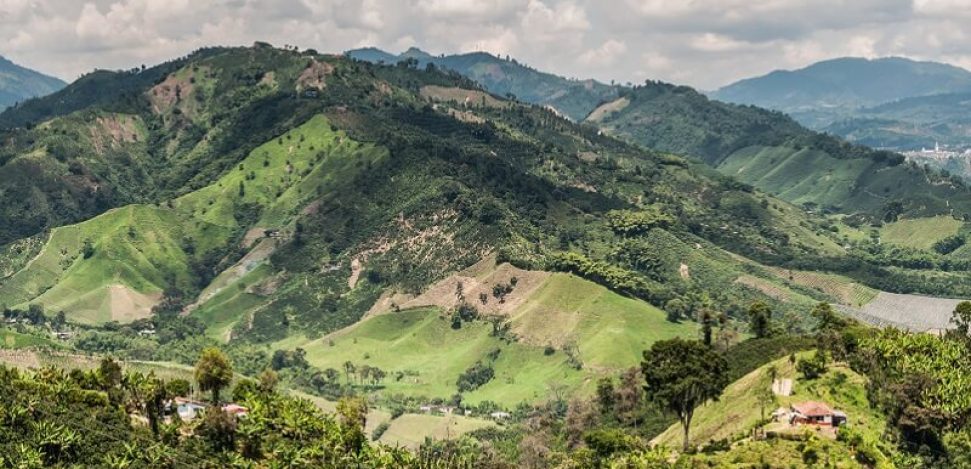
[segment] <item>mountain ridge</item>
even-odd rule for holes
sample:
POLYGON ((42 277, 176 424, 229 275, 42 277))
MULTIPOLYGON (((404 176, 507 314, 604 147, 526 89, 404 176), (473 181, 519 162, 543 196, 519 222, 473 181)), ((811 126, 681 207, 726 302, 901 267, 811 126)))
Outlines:
POLYGON ((0 110, 32 98, 50 94, 65 87, 67 83, 58 78, 18 65, 6 57, 0 55, 0 110))

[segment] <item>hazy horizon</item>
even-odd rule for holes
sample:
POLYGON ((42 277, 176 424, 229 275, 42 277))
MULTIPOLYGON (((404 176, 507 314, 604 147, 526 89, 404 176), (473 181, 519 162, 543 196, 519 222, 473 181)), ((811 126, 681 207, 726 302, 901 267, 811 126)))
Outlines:
POLYGON ((538 69, 573 78, 636 83, 656 79, 711 90, 735 81, 781 69, 798 69, 819 61, 842 57, 873 58, 895 56, 942 62, 966 68, 971 67, 971 42, 961 23, 971 17, 971 7, 966 0, 826 0, 818 3, 808 0, 699 0, 677 3, 654 0, 403 0, 221 0, 199 5, 187 0, 0 0, 0 34, 5 44, 0 54, 15 62, 68 81, 95 69, 125 69, 169 60, 205 46, 248 45, 257 40, 335 53, 370 45, 396 54, 414 45, 435 55, 482 51, 514 58, 538 69))

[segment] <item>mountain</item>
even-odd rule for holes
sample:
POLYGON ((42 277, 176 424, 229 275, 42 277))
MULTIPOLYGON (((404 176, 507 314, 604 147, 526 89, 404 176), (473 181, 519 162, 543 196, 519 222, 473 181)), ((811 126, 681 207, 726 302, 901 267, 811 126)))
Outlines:
POLYGON ((932 62, 920 62, 902 58, 865 59, 855 58, 841 58, 817 63, 796 71, 776 71, 764 76, 743 80, 722 88, 711 94, 713 98, 728 102, 753 105, 784 111, 803 124, 866 145, 903 151, 932 147, 937 143, 964 148, 971 144, 964 105, 971 90, 971 72, 955 66, 932 62))
POLYGON ((374 63, 394 64, 405 59, 417 60, 417 65, 424 68, 428 64, 457 72, 477 82, 490 92, 500 96, 511 94, 523 101, 550 107, 574 121, 580 121, 602 102, 616 97, 619 88, 592 80, 576 81, 539 71, 508 57, 504 59, 484 52, 435 56, 416 48, 411 48, 397 56, 374 48, 365 48, 345 52, 349 57, 374 63))
POLYGON ((898 203, 909 217, 952 213, 960 217, 971 213, 971 191, 958 179, 905 162, 902 155, 851 144, 832 136, 808 130, 782 113, 745 105, 728 104, 710 99, 688 87, 650 82, 624 91, 618 100, 606 103, 592 113, 586 122, 649 148, 696 157, 717 168, 722 172, 793 203, 821 207, 834 212, 866 215, 872 218, 884 218, 891 201, 895 211, 898 203))
POLYGON ((20 66, 5 58, 0 57, 0 110, 31 98, 47 95, 63 88, 67 84, 59 79, 20 66))
MULTIPOLYGON (((252 417, 231 425, 221 413, 209 412, 197 423, 166 422, 158 439, 135 412, 150 420, 175 392, 157 380, 162 373, 125 377, 108 361, 96 370, 17 372, 0 368, 0 385, 16 408, 40 395, 39 410, 4 427, 3 458, 36 466, 166 464, 139 460, 189 454, 210 465, 246 459, 256 464, 279 464, 282 453, 323 466, 421 467, 439 453, 472 467, 508 467, 555 457, 576 467, 663 465, 672 455, 646 449, 649 438, 670 438, 673 416, 649 405, 641 363, 647 350, 690 342, 712 358, 737 406, 711 405, 698 413, 699 438, 747 435, 756 419, 752 380, 774 369, 787 379, 800 372, 796 398, 830 399, 857 418, 846 441, 714 441, 684 463, 758 463, 751 451, 785 451, 790 465, 829 454, 846 466, 907 450, 888 437, 872 449, 884 426, 910 421, 883 417, 908 412, 941 416, 930 428, 949 442, 967 422, 967 371, 959 338, 926 334, 885 338, 819 305, 835 303, 877 324, 905 324, 943 301, 909 293, 971 297, 971 264, 963 220, 939 215, 931 231, 919 215, 966 209, 961 185, 901 162, 899 155, 871 150, 807 130, 778 112, 711 101, 689 88, 657 83, 619 90, 578 124, 545 107, 486 92, 478 83, 444 67, 420 67, 420 50, 395 66, 259 43, 251 47, 209 48, 145 70, 92 73, 52 95, 31 100, 1 113, 0 250, 0 348, 40 346, 124 359, 136 364, 218 362, 220 347, 239 375, 224 395, 249 407, 252 417), (830 217, 792 204, 737 179, 767 168, 812 188, 805 200, 840 200, 844 212, 830 217), (433 425, 444 439, 470 430, 461 442, 424 442, 422 457, 365 443, 388 435, 425 435, 433 425), (342 418, 330 421, 305 400, 289 398, 287 388, 334 400, 342 418), (87 427, 100 419, 122 427, 114 434, 47 432, 52 424, 87 427), (364 434, 369 407, 389 416, 364 434), (131 455, 132 441, 158 448, 131 455), (766 327, 741 331, 758 314, 766 327), (817 344, 827 344, 828 354, 805 354, 817 344), (828 364, 827 356, 867 369, 828 364), (841 176, 868 183, 857 191, 841 176), (893 408, 902 393, 914 402, 893 408), (863 396, 879 399, 872 413, 863 396), (43 444, 44 455, 22 453, 43 444), (928 381, 911 390, 917 375, 928 381)), ((43 365, 32 352, 16 351, 8 358, 26 367, 43 365)), ((86 357, 57 352, 58 364, 86 357)), ((757 183, 768 188, 775 176, 760 173, 757 183)))
POLYGON ((882 148, 892 148, 911 151, 934 147, 938 144, 960 149, 971 147, 971 93, 950 93, 906 98, 873 106, 861 108, 849 115, 833 122, 825 127, 825 131, 862 144, 882 148))
POLYGON ((876 59, 852 58, 840 58, 816 63, 801 69, 790 71, 775 71, 763 76, 746 79, 726 86, 712 93, 713 98, 728 102, 753 105, 790 112, 820 109, 849 109, 880 104, 911 97, 948 93, 971 91, 971 72, 955 66, 940 63, 915 61, 905 58, 892 57, 876 59))
MULTIPOLYGON (((529 270, 571 272, 657 306, 696 287, 679 285, 687 276, 731 288, 743 270, 727 252, 778 261, 810 255, 839 255, 839 247, 800 210, 740 185, 696 163, 634 147, 543 110, 487 94, 457 75, 403 66, 383 67, 343 58, 260 47, 201 50, 184 59, 144 70, 89 76, 48 98, 38 99, 0 115, 0 122, 37 122, 29 127, 8 127, 3 174, 33 174, 4 179, 6 193, 26 194, 5 202, 4 276, 0 281, 0 303, 19 308, 38 305, 81 323, 127 322, 150 317, 153 308, 175 304, 205 324, 212 337, 264 343, 302 334, 316 336, 350 326, 390 288, 416 296, 447 275, 494 255, 529 270), (667 246, 664 256, 642 252, 646 242, 667 246), (606 237, 629 246, 618 252, 597 240, 606 237), (77 192, 65 189, 61 182, 77 184, 77 192), (582 245, 580 257, 565 254, 582 245)), ((736 310, 761 293, 740 287, 716 294, 724 308, 736 310)), ((814 300, 800 293, 799 302, 806 308, 814 300)))

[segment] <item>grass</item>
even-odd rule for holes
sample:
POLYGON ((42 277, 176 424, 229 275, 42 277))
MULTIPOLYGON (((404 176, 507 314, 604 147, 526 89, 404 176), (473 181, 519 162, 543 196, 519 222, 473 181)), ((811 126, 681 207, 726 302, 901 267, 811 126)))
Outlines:
POLYGON ((508 342, 492 336, 492 325, 484 321, 465 323, 460 330, 451 329, 451 321, 436 308, 420 308, 370 317, 359 323, 323 338, 302 344, 287 341, 288 346, 299 346, 306 350, 308 360, 317 367, 342 370, 344 362, 376 366, 388 372, 384 392, 418 396, 447 398, 457 392, 456 381, 459 375, 479 361, 492 363, 496 375, 490 382, 464 396, 464 401, 472 404, 488 400, 511 406, 523 401, 536 402, 548 400, 553 388, 584 393, 592 392, 594 378, 636 365, 641 360, 641 352, 657 340, 698 334, 694 323, 669 323, 664 312, 643 302, 623 297, 591 282, 566 274, 554 274, 525 302, 510 315, 510 324, 519 341, 508 342), (576 344, 583 370, 572 369, 562 345, 567 342, 576 344), (547 344, 556 344, 555 351, 549 355, 545 349, 547 344), (497 350, 499 355, 493 360, 488 355, 497 350), (403 377, 394 379, 399 371, 403 377))
MULTIPOLYGON (((24 269, 4 281, 0 289, 0 300, 23 308, 29 303, 41 304, 49 312, 65 310, 72 320, 84 323, 98 323, 116 319, 127 320, 146 315, 152 304, 138 305, 139 311, 115 311, 111 287, 117 292, 128 289, 137 294, 150 295, 160 293, 173 278, 180 286, 189 282, 189 258, 182 249, 182 240, 187 237, 199 238, 203 231, 215 237, 226 233, 218 228, 188 221, 172 210, 146 205, 133 205, 111 211, 88 221, 55 229, 39 255, 24 269), (90 241, 93 247, 93 255, 86 259, 82 252, 85 241, 90 241)), ((142 295, 133 295, 135 305, 143 301, 142 295)))
POLYGON ((932 217, 902 220, 884 225, 880 230, 881 241, 906 247, 927 250, 932 248, 935 243, 947 237, 958 234, 964 223, 949 216, 932 217))
POLYGON ((20 349, 37 347, 58 348, 62 346, 49 338, 31 334, 24 334, 5 328, 0 327, 0 348, 7 349, 20 349))
POLYGON ((597 368, 618 368, 631 366, 639 362, 642 352, 656 341, 679 336, 694 336, 697 332, 697 325, 689 322, 673 323, 666 320, 666 313, 644 302, 622 296, 593 283, 570 274, 557 273, 550 276, 534 295, 511 315, 513 330, 517 335, 536 345, 553 344, 560 347, 567 342, 574 342, 579 348, 584 364, 597 368))
POLYGON ((872 161, 865 159, 836 159, 823 152, 809 149, 797 150, 785 147, 768 147, 754 146, 737 151, 724 160, 718 167, 719 171, 756 186, 783 199, 796 204, 811 202, 821 205, 840 205, 853 198, 851 190, 858 177, 872 165, 872 161), (805 178, 805 174, 816 174, 821 177, 805 178))
POLYGON ((390 421, 390 425, 386 432, 382 435, 379 441, 386 444, 405 446, 414 449, 421 445, 427 437, 438 440, 453 439, 470 432, 496 426, 494 422, 486 420, 455 415, 444 416, 411 414, 405 414, 395 419, 390 421))

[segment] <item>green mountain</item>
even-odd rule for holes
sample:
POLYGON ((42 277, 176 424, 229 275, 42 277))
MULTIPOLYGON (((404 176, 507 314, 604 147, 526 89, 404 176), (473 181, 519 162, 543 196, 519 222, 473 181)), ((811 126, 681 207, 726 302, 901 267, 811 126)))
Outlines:
POLYGON ((964 147, 969 145, 965 103, 971 88, 971 72, 954 66, 932 62, 921 62, 900 58, 875 59, 844 58, 816 63, 801 70, 773 72, 764 76, 743 80, 722 88, 711 94, 713 98, 728 102, 754 105, 786 112, 805 125, 869 146, 899 150, 912 150, 933 146, 937 142, 948 145, 964 147))
POLYGON ((63 88, 66 84, 62 80, 22 67, 3 57, 0 57, 0 110, 32 98, 47 95, 63 88))
MULTIPOLYGON (((180 60, 143 70, 89 76, 50 97, 33 100, 0 116, 8 126, 5 170, 20 167, 33 176, 8 179, 4 190, 19 188, 35 199, 3 202, 9 221, 44 214, 35 225, 13 224, 0 248, 0 302, 7 316, 67 321, 83 333, 70 341, 71 348, 147 360, 193 362, 204 345, 223 344, 251 375, 273 364, 291 385, 323 395, 337 395, 343 385, 321 377, 329 369, 375 367, 398 378, 385 388, 406 399, 446 399, 459 392, 471 403, 506 407, 547 400, 549 382, 566 395, 593 394, 596 380, 636 365, 641 351, 662 339, 691 336, 715 329, 727 348, 753 301, 766 302, 795 331, 811 328, 810 308, 822 300, 859 308, 884 291, 962 296, 968 294, 966 250, 904 249, 870 240, 864 231, 817 216, 689 159, 627 143, 588 123, 576 124, 550 110, 489 94, 464 76, 409 62, 389 67, 311 51, 279 50, 259 43, 253 47, 204 49, 180 60), (44 179, 82 183, 86 191, 70 192, 44 179), (137 334, 151 324, 158 337, 137 334)), ((781 139, 771 150, 820 137, 769 111, 710 103, 689 89, 660 85, 632 90, 628 106, 600 113, 604 126, 652 101, 668 105, 661 111, 738 140, 702 146, 687 136, 678 151, 708 150, 711 164, 729 164, 712 156, 757 135, 781 139)), ((888 162, 881 173, 904 171, 888 162)), ((963 222, 951 220, 950 229, 959 234, 963 222)))
POLYGON ((512 95, 523 101, 549 107, 575 121, 580 121, 602 102, 616 97, 619 88, 592 80, 576 81, 536 70, 507 56, 505 59, 482 52, 451 55, 433 56, 416 48, 412 48, 397 56, 374 48, 364 48, 345 52, 349 57, 374 63, 394 64, 407 59, 416 60, 419 67, 425 67, 429 64, 456 72, 477 82, 492 94, 503 96, 512 95))
POLYGON ((726 86, 712 93, 713 98, 728 102, 753 105, 790 112, 828 108, 847 109, 876 105, 911 97, 967 91, 971 91, 971 72, 958 67, 940 63, 915 61, 904 58, 892 57, 879 59, 841 58, 819 62, 798 70, 788 71, 775 71, 763 76, 746 79, 726 86))
POLYGON ((793 203, 822 207, 834 212, 881 218, 892 208, 913 217, 952 213, 960 218, 971 213, 971 191, 956 178, 904 162, 903 156, 848 143, 835 137, 811 131, 781 113, 750 106, 728 104, 711 100, 691 88, 660 83, 649 83, 624 92, 617 100, 603 105, 591 114, 587 122, 649 148, 697 157, 728 175, 793 203))

